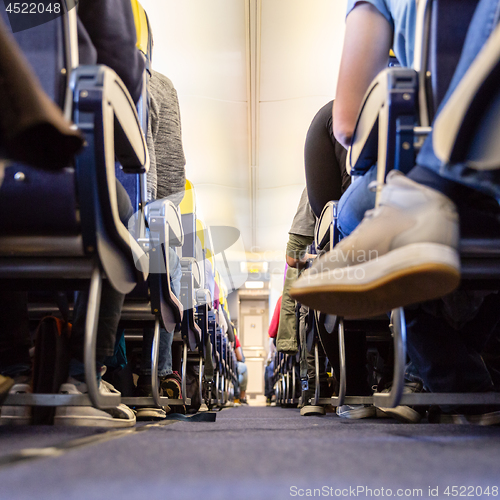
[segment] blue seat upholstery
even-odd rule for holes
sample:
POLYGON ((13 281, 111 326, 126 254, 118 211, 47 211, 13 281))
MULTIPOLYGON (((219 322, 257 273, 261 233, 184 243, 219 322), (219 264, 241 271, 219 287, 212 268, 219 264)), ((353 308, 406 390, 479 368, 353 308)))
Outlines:
MULTIPOLYGON (((67 168, 55 173, 40 171, 19 164, 9 166, 0 193, 0 283, 3 288, 31 290, 39 286, 45 289, 73 290, 90 285, 89 304, 85 329, 85 367, 90 399, 96 407, 115 407, 120 401, 120 395, 105 396, 99 393, 95 376, 95 354, 96 332, 102 278, 108 279, 116 290, 126 293, 148 277, 148 263, 144 253, 119 220, 116 196, 114 157, 118 158, 128 172, 138 174, 147 170, 147 150, 135 108, 126 88, 114 71, 104 66, 78 66, 72 41, 76 39, 76 12, 74 8, 67 13, 38 27, 16 33, 14 38, 31 63, 45 90, 85 134, 86 146, 67 168)), ((90 404, 87 396, 33 394, 10 400, 8 404, 83 405, 90 404)), ((3 3, 0 11, 8 23, 3 3)))

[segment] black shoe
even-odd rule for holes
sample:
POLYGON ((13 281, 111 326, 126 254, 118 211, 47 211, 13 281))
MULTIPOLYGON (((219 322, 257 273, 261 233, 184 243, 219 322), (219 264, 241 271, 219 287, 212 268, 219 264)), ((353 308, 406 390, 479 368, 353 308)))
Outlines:
MULTIPOLYGON (((170 406, 164 406, 160 408, 152 406, 135 406, 136 414, 136 420, 155 420, 164 419, 170 410, 170 406)), ((139 377, 137 386, 134 391, 134 397, 152 397, 152 387, 150 381, 150 377, 139 377)), ((160 396, 163 394, 160 388, 160 396)))
POLYGON ((14 380, 9 377, 6 377, 2 375, 0 375, 0 406, 6 398, 9 392, 9 391, 14 384, 14 380))
POLYGON ((428 413, 428 422, 433 423, 458 424, 469 424, 485 426, 497 425, 500 424, 500 406, 496 405, 489 405, 487 406, 462 406, 458 407, 451 412, 444 412, 438 407, 431 407, 428 413))
MULTIPOLYGON (((419 423, 426 410, 421 411, 422 407, 409 406, 403 405, 399 405, 394 408, 387 408, 381 407, 377 408, 378 411, 399 421, 405 423, 419 423)), ((421 393, 423 390, 422 384, 418 382, 405 381, 403 392, 404 394, 421 393)), ((389 393, 392 388, 392 382, 386 385, 386 388, 380 392, 383 393, 389 393)))
MULTIPOLYGON (((182 394, 181 390, 182 386, 182 380, 180 376, 176 371, 160 379, 160 385, 163 395, 171 399, 182 400, 182 394)), ((176 413, 181 414, 186 414, 186 409, 185 405, 170 405, 170 410, 168 414, 176 413)))

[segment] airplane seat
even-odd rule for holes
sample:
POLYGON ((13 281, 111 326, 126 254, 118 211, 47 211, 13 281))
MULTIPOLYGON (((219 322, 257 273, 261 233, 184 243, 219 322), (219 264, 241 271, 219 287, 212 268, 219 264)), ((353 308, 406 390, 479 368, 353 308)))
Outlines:
POLYGON ((200 347, 200 354, 203 349, 201 345, 201 331, 196 322, 195 315, 195 302, 196 298, 195 287, 196 283, 199 285, 201 281, 201 271, 198 263, 196 259, 196 240, 197 236, 196 223, 196 201, 194 187, 190 181, 186 179, 186 184, 184 197, 180 205, 181 216, 183 231, 185 236, 182 251, 181 264, 183 272, 181 286, 181 301, 186 312, 183 322, 182 332, 184 337, 188 341, 190 349, 193 351, 200 347))
MULTIPOLYGON (((393 137, 380 146, 375 154, 378 159, 378 181, 382 183, 391 167, 406 171, 415 164, 414 155, 398 155, 398 149, 394 155, 385 147, 390 141, 403 147, 402 133, 408 134, 406 140, 412 136, 425 138, 432 128, 434 149, 438 158, 446 165, 461 164, 468 168, 485 172, 484 178, 495 180, 489 171, 498 167, 499 157, 497 134, 500 126, 498 75, 500 70, 500 31, 497 27, 480 54, 476 58, 444 107, 435 115, 450 83, 459 60, 472 14, 478 4, 477 0, 462 0, 458 8, 456 1, 438 0, 428 0, 419 4, 420 30, 417 30, 416 65, 418 72, 418 97, 415 101, 417 125, 401 133, 402 127, 397 125, 397 113, 389 121, 385 131, 377 131, 393 137)), ((376 406, 394 407, 400 404, 418 405, 433 404, 498 404, 499 398, 494 394, 431 394, 403 394, 406 354, 405 321, 403 308, 392 311, 395 359, 392 391, 387 394, 375 394, 373 399, 376 406)), ((460 243, 462 288, 481 290, 499 290, 500 239, 496 236, 492 237, 490 228, 487 234, 462 235, 460 243)), ((368 135, 363 129, 364 117, 360 115, 357 120, 361 130, 355 132, 349 157, 351 169, 357 171, 357 162, 363 165, 364 158, 360 152, 367 148, 362 139, 368 135)), ((392 104, 389 94, 383 106, 390 108, 392 104)))
MULTIPOLYGON (((109 279, 113 287, 122 293, 127 293, 148 277, 148 263, 144 252, 119 219, 116 195, 114 158, 117 157, 127 172, 136 176, 147 170, 148 154, 134 104, 124 84, 112 69, 102 66, 78 66, 77 21, 75 8, 67 11, 66 3, 62 2, 65 14, 39 26, 12 34, 15 40, 27 58, 48 94, 83 133, 86 143, 84 149, 75 156, 74 162, 58 172, 39 171, 20 163, 12 163, 7 167, 0 191, 0 278, 4 289, 34 289, 77 290, 90 285, 90 297, 85 330, 85 368, 89 395, 48 395, 42 394, 10 395, 5 403, 11 405, 23 404, 49 406, 94 404, 97 408, 113 407, 120 403, 120 395, 104 395, 99 392, 95 375, 95 345, 102 279, 109 279)), ((0 10, 7 26, 9 22, 5 5, 0 10)))
POLYGON ((428 45, 428 61, 426 65, 429 69, 424 76, 429 83, 425 91, 430 97, 427 103, 430 124, 433 120, 436 112, 446 93, 459 60, 470 20, 473 15, 479 0, 440 0, 431 8, 430 33, 428 45))
MULTIPOLYGON (((129 223, 129 228, 149 257, 150 271, 148 282, 137 288, 126 297, 122 310, 121 322, 122 326, 138 328, 154 327, 151 357, 151 375, 152 397, 132 397, 122 398, 125 403, 134 406, 152 405, 159 407, 169 404, 189 404, 183 389, 183 401, 175 401, 159 395, 158 380, 158 356, 160 340, 160 326, 171 332, 179 331, 183 316, 183 306, 171 289, 168 249, 182 246, 184 237, 178 208, 168 199, 149 199, 147 189, 147 177, 145 172, 130 181, 117 163, 116 175, 129 195, 135 213, 129 223)), ((152 48, 152 35, 147 14, 137 0, 130 0, 135 22, 137 38, 136 47, 143 55, 145 63, 142 92, 137 107, 138 115, 144 135, 147 136, 150 98, 149 93, 149 79, 151 70, 152 48)), ((139 339, 134 333, 131 337, 127 334, 125 339, 139 339)), ((154 171, 148 175, 156 175, 154 171)))

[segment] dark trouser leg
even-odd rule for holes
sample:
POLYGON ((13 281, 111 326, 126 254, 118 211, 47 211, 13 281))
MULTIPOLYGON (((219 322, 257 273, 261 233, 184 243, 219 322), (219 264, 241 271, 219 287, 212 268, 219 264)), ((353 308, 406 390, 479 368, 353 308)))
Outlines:
MULTIPOLYGON (((346 331, 345 336, 346 374, 346 395, 353 396, 362 396, 371 395, 372 391, 368 381, 366 336, 364 332, 350 331, 346 331)), ((340 367, 339 358, 338 335, 337 328, 329 334, 324 327, 320 324, 320 333, 322 342, 326 350, 326 353, 333 367, 337 380, 340 380, 340 367)))
POLYGON ((310 205, 318 218, 325 204, 332 200, 338 200, 350 183, 350 179, 345 171, 346 151, 336 140, 333 135, 332 124, 332 101, 320 109, 312 121, 306 137, 304 153, 307 189, 310 205))
MULTIPOLYGON (((115 290, 107 280, 103 280, 101 299, 97 332, 96 353, 96 359, 98 363, 102 364, 105 357, 114 355, 115 339, 122 308, 125 296, 115 290)), ((78 293, 77 300, 75 306, 73 326, 71 336, 71 350, 72 357, 79 361, 83 361, 84 333, 88 300, 88 291, 78 293)))
POLYGON ((31 367, 29 352, 31 341, 29 334, 29 328, 27 302, 27 298, 26 293, 18 292, 0 292, 0 373, 9 376, 15 376, 29 371, 31 367))
POLYGON ((274 364, 272 361, 270 364, 265 367, 265 395, 267 398, 272 397, 273 393, 274 393, 272 380, 274 368, 274 364))
POLYGON ((173 342, 172 345, 172 370, 175 372, 181 373, 182 362, 183 348, 183 343, 181 342, 173 342))
POLYGON ((492 333, 498 327, 500 298, 497 294, 486 297, 476 316, 459 329, 454 328, 443 318, 432 315, 420 308, 415 311, 408 310, 406 314, 407 318, 408 353, 426 387, 433 392, 479 392, 493 389, 492 379, 481 356, 485 346, 492 333))
MULTIPOLYGON (((97 336, 96 359, 99 364, 103 363, 105 357, 113 355, 114 351, 115 339, 125 295, 115 290, 107 279, 104 279, 102 285, 101 301, 99 311, 99 316, 97 332, 97 336)), ((71 336, 71 352, 73 359, 82 362, 83 358, 84 334, 88 300, 88 291, 78 293, 74 311, 73 326, 71 336)), ((116 180, 117 203, 120 219, 125 225, 133 212, 132 206, 129 197, 122 185, 116 180)), ((76 375, 73 367, 71 375, 76 375)))

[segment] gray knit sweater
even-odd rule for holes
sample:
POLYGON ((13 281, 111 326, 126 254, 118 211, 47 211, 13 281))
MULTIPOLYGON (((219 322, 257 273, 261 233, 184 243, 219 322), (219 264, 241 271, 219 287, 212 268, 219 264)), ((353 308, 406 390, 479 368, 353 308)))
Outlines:
POLYGON ((150 80, 150 112, 147 138, 147 142, 150 159, 150 168, 147 178, 148 200, 168 198, 178 206, 183 197, 185 185, 185 158, 182 145, 180 115, 177 93, 171 81, 167 77, 153 70, 150 80))

